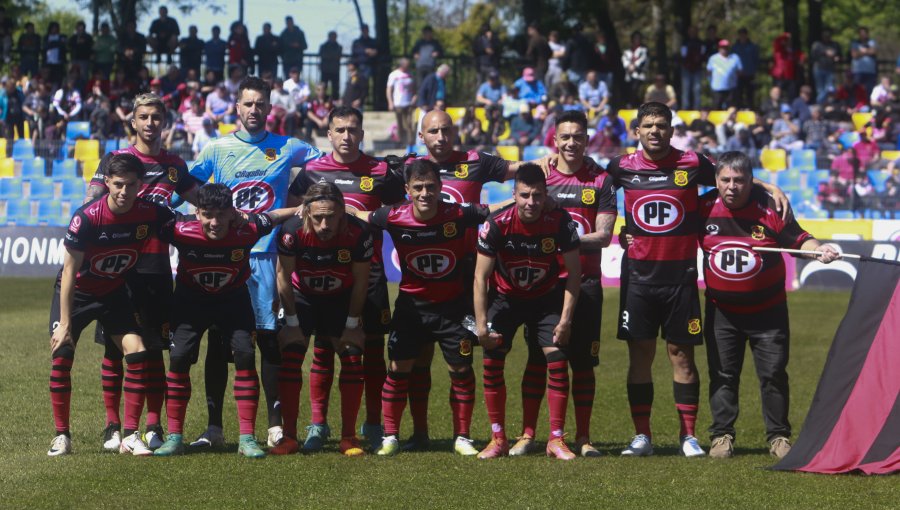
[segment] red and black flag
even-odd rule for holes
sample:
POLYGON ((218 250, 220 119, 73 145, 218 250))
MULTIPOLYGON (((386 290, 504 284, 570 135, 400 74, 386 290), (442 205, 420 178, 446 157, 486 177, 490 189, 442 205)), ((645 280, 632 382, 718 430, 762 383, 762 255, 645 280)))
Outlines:
POLYGON ((825 473, 842 473, 858 471, 868 474, 886 474, 900 471, 900 338, 900 263, 863 257, 860 262, 854 287, 847 312, 839 327, 827 358, 825 366, 799 438, 790 453, 776 465, 773 469, 825 473))

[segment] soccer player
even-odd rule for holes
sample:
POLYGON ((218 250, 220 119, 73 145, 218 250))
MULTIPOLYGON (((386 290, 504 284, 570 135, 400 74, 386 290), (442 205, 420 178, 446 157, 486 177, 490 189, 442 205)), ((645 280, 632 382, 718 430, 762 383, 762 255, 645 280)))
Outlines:
POLYGON ((477 456, 482 459, 494 458, 508 455, 509 447, 505 430, 506 387, 503 373, 506 355, 518 327, 523 324, 534 330, 547 362, 549 372, 548 403, 551 429, 546 451, 547 455, 566 460, 576 458, 564 442, 564 429, 569 389, 569 380, 567 356, 563 349, 570 344, 573 313, 580 289, 580 277, 567 278, 564 288, 557 285, 562 269, 558 258, 560 254, 566 270, 573 275, 581 275, 578 226, 564 209, 544 210, 547 194, 547 185, 543 171, 537 165, 525 164, 516 172, 514 194, 515 206, 501 211, 486 221, 479 232, 474 284, 474 307, 478 340, 484 348, 484 395, 492 431, 492 440, 477 456), (488 278, 495 284, 496 295, 488 302, 488 278), (503 340, 499 346, 488 328, 488 322, 503 340))
POLYGON ((256 321, 247 283, 250 277, 250 251, 262 237, 271 233, 275 226, 295 214, 297 209, 282 208, 259 214, 250 214, 248 223, 238 226, 239 217, 233 205, 232 190, 222 183, 210 183, 202 186, 197 193, 197 217, 181 217, 159 234, 180 250, 173 304, 170 368, 167 375, 166 406, 169 433, 165 443, 154 452, 157 456, 169 456, 183 453, 183 428, 191 391, 190 368, 193 356, 205 331, 214 323, 229 343, 235 362, 234 392, 240 429, 238 453, 251 459, 266 456, 256 442, 254 433, 259 394, 259 384, 256 370, 254 342, 256 321))
POLYGON ((57 434, 48 452, 51 457, 72 452, 69 425, 71 386, 70 374, 77 342, 82 331, 92 320, 97 320, 123 353, 126 364, 124 430, 125 436, 119 444, 119 453, 148 455, 152 453, 143 442, 138 431, 149 379, 153 373, 150 366, 152 359, 141 338, 132 301, 127 296, 125 274, 133 268, 149 240, 166 224, 175 220, 169 209, 137 197, 145 170, 139 159, 132 154, 116 154, 107 160, 107 174, 104 181, 108 193, 83 205, 73 215, 64 240, 66 251, 63 267, 57 279, 50 317, 50 347, 51 355, 50 394, 57 434))
MULTIPOLYGON (((337 107, 329 113, 327 135, 333 149, 332 153, 320 159, 308 163, 300 170, 291 186, 291 193, 302 197, 314 183, 323 182, 335 184, 341 192, 346 204, 360 211, 373 211, 382 206, 394 204, 404 199, 403 179, 390 170, 387 164, 361 152, 359 146, 363 139, 362 112, 352 107, 337 107)), ((384 335, 388 332, 391 318, 386 280, 381 254, 382 245, 380 232, 373 236, 374 249, 366 301, 361 318, 366 337, 363 356, 365 388, 366 415, 361 432, 373 450, 378 447, 384 434, 381 423, 381 391, 386 375, 384 355, 384 335)), ((328 343, 315 345, 310 377, 310 398, 313 408, 326 409, 333 375, 335 353, 328 343)), ((323 423, 314 423, 308 428, 307 441, 311 447, 324 443, 331 431, 323 423)))
MULTIPOLYGON (((638 109, 636 134, 643 150, 611 160, 606 170, 616 187, 624 188, 627 233, 634 239, 627 251, 628 269, 622 275, 622 297, 618 337, 628 342, 629 362, 627 393, 636 434, 622 456, 647 456, 653 453, 650 414, 654 393, 652 366, 656 351, 656 338, 661 328, 667 344, 667 354, 673 369, 673 394, 680 421, 680 450, 687 457, 706 455, 694 436, 699 399, 700 385, 694 357, 694 346, 702 343, 696 261, 697 241, 696 234, 699 224, 697 185, 715 186, 715 169, 707 158, 692 151, 682 151, 671 147, 672 111, 662 103, 647 102, 638 109)), ((785 211, 786 199, 777 187, 767 185, 776 196, 778 207, 785 211)))
MULTIPOLYGON (((601 250, 609 245, 616 216, 616 198, 609 176, 589 159, 584 159, 587 142, 587 120, 583 112, 569 111, 558 116, 555 122, 556 128, 555 141, 559 151, 559 157, 547 176, 548 195, 562 208, 568 212, 576 223, 580 241, 581 268, 579 297, 575 308, 570 345, 564 349, 572 369, 572 397, 574 404, 576 427, 576 452, 585 457, 593 457, 601 455, 592 445, 590 439, 590 426, 596 383, 594 369, 599 363, 599 349, 603 294, 601 283, 601 250)), ((544 395, 547 365, 533 329, 527 329, 526 334, 529 356, 522 382, 523 432, 516 444, 510 449, 510 455, 523 455, 536 450, 535 433, 541 401, 544 395)), ((563 280, 558 284, 563 288, 567 282, 563 280)), ((571 279, 580 276, 568 274, 571 279)))
MULTIPOLYGON (((320 156, 319 150, 297 139, 268 132, 265 128, 266 118, 271 109, 269 87, 263 80, 250 76, 240 83, 235 106, 241 122, 241 130, 212 141, 201 152, 191 169, 191 174, 204 182, 210 179, 225 184, 232 190, 235 208, 246 213, 259 213, 283 207, 288 200, 291 172, 291 167, 300 166, 320 156)), ((276 336, 276 317, 273 305, 276 295, 276 237, 274 231, 259 240, 250 253, 251 276, 248 282, 256 320, 257 342, 262 357, 261 377, 267 405, 269 433, 267 443, 273 447, 283 434, 277 394, 280 357, 276 336)), ((220 445, 224 442, 221 425, 221 409, 227 377, 224 356, 213 355, 212 360, 208 349, 206 368, 207 401, 209 413, 208 429, 191 445, 200 446, 220 445)), ((221 341, 211 340, 210 345, 221 345, 221 341)))
MULTIPOLYGON (((339 382, 342 420, 340 450, 346 456, 358 456, 364 453, 356 434, 356 424, 364 387, 362 359, 365 336, 360 319, 367 296, 371 261, 374 252, 372 235, 367 225, 355 217, 346 214, 344 198, 336 184, 326 182, 313 184, 308 189, 303 201, 303 218, 294 217, 284 225, 279 241, 278 289, 286 323, 279 332, 282 360, 278 383, 284 426, 284 439, 269 453, 286 454, 298 452, 297 429, 302 366, 307 348, 306 339, 315 334, 316 355, 320 360, 318 366, 334 367, 322 361, 323 353, 338 353, 341 363, 339 382)), ((307 429, 328 429, 327 420, 328 393, 334 373, 319 373, 317 378, 327 390, 311 401, 312 423, 307 429)), ((310 434, 303 446, 305 451, 315 451, 322 448, 326 433, 310 434)))
MULTIPOLYGON (((140 256, 134 270, 126 274, 128 292, 139 314, 143 340, 148 353, 150 372, 147 391, 147 427, 143 439, 152 450, 158 448, 164 440, 160 419, 165 389, 165 371, 162 351, 169 346, 169 321, 172 297, 172 269, 170 264, 168 244, 152 235, 140 256)), ((132 154, 140 160, 145 169, 138 196, 163 206, 170 207, 175 192, 192 203, 200 183, 189 174, 183 159, 162 149, 161 133, 166 121, 166 108, 161 98, 155 94, 145 93, 135 97, 131 125, 136 134, 135 144, 127 148, 111 152, 102 159, 89 185, 85 202, 97 199, 108 191, 105 181, 110 158, 117 154, 132 154)), ((122 354, 102 328, 97 328, 95 340, 105 346, 101 375, 104 402, 107 414, 104 435, 104 449, 118 450, 121 429, 119 415, 123 379, 122 354)))
POLYGON ((716 167, 716 188, 700 197, 701 226, 699 230, 704 256, 704 272, 706 287, 706 325, 705 332, 710 379, 709 395, 712 418, 710 457, 731 458, 736 435, 734 426, 738 415, 738 392, 746 344, 748 339, 759 381, 764 420, 771 454, 782 459, 790 450, 791 426, 788 419, 789 389, 787 371, 790 337, 785 287, 785 269, 782 254, 755 252, 754 247, 798 248, 818 252, 812 258, 827 264, 840 256, 831 246, 822 244, 801 228, 791 213, 784 220, 775 210, 774 200, 761 189, 752 185, 752 167, 749 158, 741 152, 727 152, 720 157, 716 167))
POLYGON ((465 456, 478 454, 469 435, 474 402, 475 382, 472 366, 472 337, 461 324, 467 310, 460 263, 469 249, 466 239, 466 229, 481 224, 490 213, 487 207, 444 202, 440 200, 442 186, 439 167, 429 160, 416 160, 405 168, 406 191, 410 199, 409 203, 393 207, 384 207, 368 214, 368 220, 374 226, 387 230, 396 247, 402 275, 399 294, 395 303, 388 349, 390 367, 382 392, 385 434, 377 455, 392 456, 400 450, 399 437, 400 423, 407 401, 412 368, 423 344, 436 342, 440 345, 449 371, 451 386, 450 397, 456 453, 465 456))

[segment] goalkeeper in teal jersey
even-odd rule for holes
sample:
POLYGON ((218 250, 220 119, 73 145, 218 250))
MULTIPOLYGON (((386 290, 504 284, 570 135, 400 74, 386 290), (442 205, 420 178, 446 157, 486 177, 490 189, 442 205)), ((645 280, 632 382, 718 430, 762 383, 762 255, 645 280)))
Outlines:
MULTIPOLYGON (((247 77, 240 84, 235 107, 241 121, 242 129, 234 133, 211 141, 201 152, 189 172, 204 183, 212 177, 213 182, 222 183, 232 188, 234 207, 247 213, 259 213, 288 206, 292 167, 301 166, 321 155, 319 150, 298 139, 266 132, 266 118, 270 111, 270 87, 258 77, 247 77)), ((277 229, 259 240, 250 253, 251 278, 248 282, 256 318, 257 340, 262 356, 262 379, 269 418, 269 445, 274 446, 281 438, 281 418, 277 403, 277 375, 280 359, 276 335, 276 317, 273 306, 277 293, 276 285, 277 229)), ((207 402, 209 410, 209 429, 191 446, 217 446, 223 443, 221 413, 227 376, 225 345, 210 338, 206 364, 207 402), (221 349, 214 349, 215 344, 222 344, 221 349)), ((232 258, 246 254, 230 253, 232 258)))

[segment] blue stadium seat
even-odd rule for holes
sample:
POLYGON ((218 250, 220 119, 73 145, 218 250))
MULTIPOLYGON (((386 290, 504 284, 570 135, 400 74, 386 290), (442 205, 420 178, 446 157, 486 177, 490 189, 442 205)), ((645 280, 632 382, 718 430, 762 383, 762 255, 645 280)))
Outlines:
POLYGON ((852 211, 846 210, 837 210, 834 214, 834 218, 837 219, 854 219, 854 215, 852 211))
POLYGON ((73 159, 62 159, 60 160, 54 160, 52 167, 52 176, 55 178, 60 178, 77 177, 77 161, 73 159))
POLYGON ((109 153, 119 149, 119 141, 116 137, 111 139, 107 139, 103 148, 103 154, 109 153))
POLYGON ((30 187, 29 198, 33 200, 46 199, 54 197, 54 186, 52 178, 41 177, 29 179, 30 187))
POLYGON ((487 203, 497 203, 508 199, 512 197, 512 187, 511 183, 499 183, 491 182, 484 185, 482 193, 483 200, 487 203))
POLYGON ((803 149, 801 150, 792 150, 790 154, 790 161, 789 168, 800 170, 814 170, 816 167, 816 154, 814 150, 803 149))
POLYGON ((73 141, 81 138, 86 139, 90 139, 90 123, 85 121, 81 122, 68 122, 66 130, 66 141, 73 141))
POLYGON ((884 191, 885 187, 885 182, 889 176, 888 172, 879 170, 869 170, 867 173, 870 181, 871 181, 875 189, 879 192, 884 191))
POLYGON ((783 189, 799 190, 801 186, 801 175, 799 170, 793 169, 783 171, 776 174, 777 182, 776 184, 783 189))
POLYGON ((37 218, 31 213, 31 202, 26 199, 7 200, 7 221, 13 222, 18 225, 37 224, 37 218), (30 222, 34 220, 33 224, 30 222))
POLYGON ((31 140, 23 138, 15 141, 12 150, 12 157, 18 160, 22 160, 35 157, 34 147, 31 140))
POLYGON ((77 177, 73 178, 55 179, 53 180, 57 182, 61 182, 61 200, 69 200, 79 204, 83 201, 85 193, 85 181, 77 177))
POLYGON ((423 156, 428 154, 427 147, 423 144, 419 144, 417 145, 413 145, 408 148, 408 151, 416 153, 419 156, 423 156))
POLYGON ((767 170, 761 168, 753 169, 753 176, 761 181, 768 183, 771 183, 771 173, 767 170))
POLYGON ((43 158, 31 158, 22 160, 21 173, 21 178, 28 179, 40 177, 45 177, 45 164, 43 158))
POLYGON ((523 161, 532 161, 544 157, 552 152, 550 148, 545 146, 526 146, 523 153, 522 158, 523 161))
POLYGON ((21 198, 22 192, 22 182, 21 178, 13 177, 0 178, 0 199, 7 200, 21 198))
POLYGON ((819 169, 808 173, 807 178, 806 187, 814 190, 818 190, 819 183, 823 182, 828 180, 830 171, 826 169, 819 169))
POLYGON ((58 200, 48 199, 50 200, 41 200, 38 205, 38 221, 53 226, 57 226, 60 224, 62 215, 62 203, 58 200))
POLYGON ((855 131, 847 131, 840 135, 838 140, 842 147, 845 149, 850 147, 860 139, 859 133, 855 131))

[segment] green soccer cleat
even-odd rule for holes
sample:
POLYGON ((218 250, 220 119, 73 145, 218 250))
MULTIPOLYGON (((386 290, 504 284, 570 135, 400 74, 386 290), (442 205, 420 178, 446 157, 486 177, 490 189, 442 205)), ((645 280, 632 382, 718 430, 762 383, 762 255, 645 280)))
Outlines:
POLYGON ((252 434, 240 434, 239 439, 238 454, 248 458, 263 458, 267 455, 259 446, 255 438, 252 434))
POLYGON ((312 424, 306 427, 307 432, 307 436, 302 448, 306 452, 316 452, 322 450, 326 441, 330 436, 330 427, 326 424, 312 424))
POLYGON ((185 447, 183 441, 183 435, 181 434, 170 433, 164 443, 154 451, 154 456, 168 456, 181 455, 184 453, 185 447))
POLYGON ((382 456, 393 456, 397 454, 400 450, 399 442, 396 436, 392 435, 383 438, 380 446, 376 452, 377 455, 382 456))
POLYGON ((473 446, 473 440, 469 438, 462 436, 457 436, 454 443, 454 450, 456 454, 463 456, 474 456, 478 455, 479 451, 473 446))

